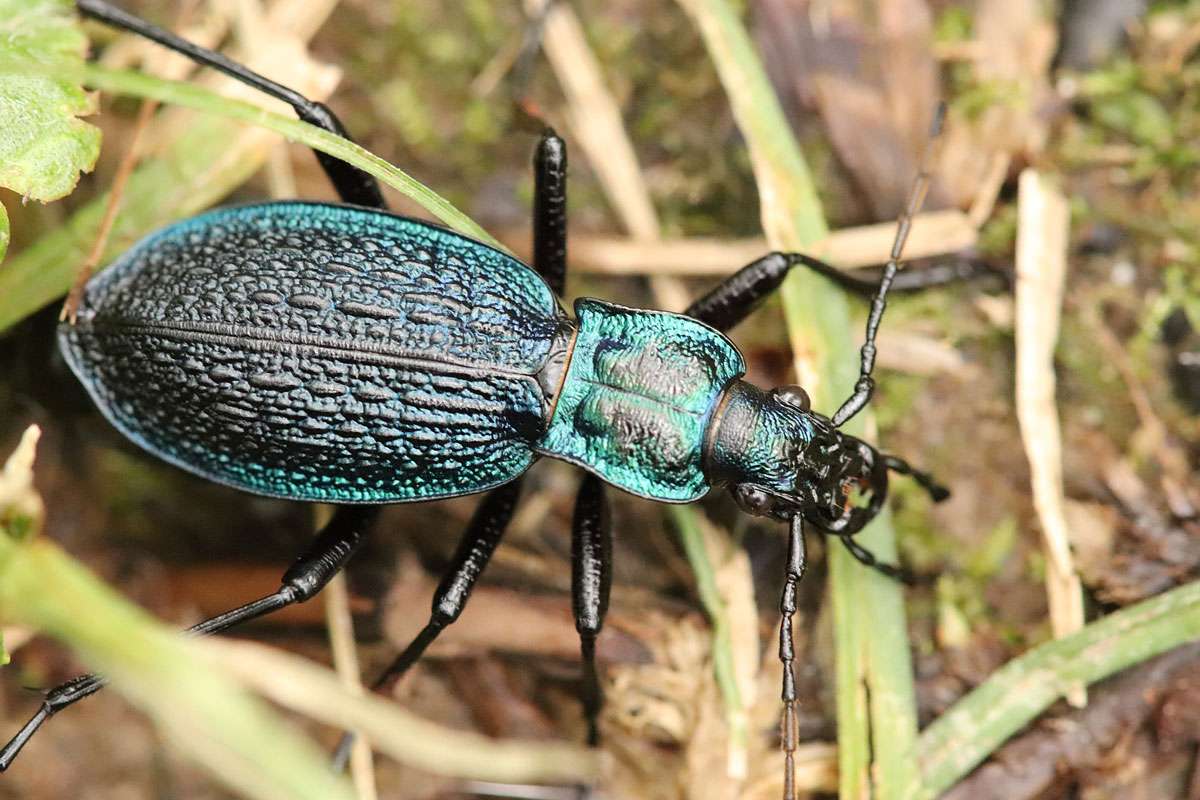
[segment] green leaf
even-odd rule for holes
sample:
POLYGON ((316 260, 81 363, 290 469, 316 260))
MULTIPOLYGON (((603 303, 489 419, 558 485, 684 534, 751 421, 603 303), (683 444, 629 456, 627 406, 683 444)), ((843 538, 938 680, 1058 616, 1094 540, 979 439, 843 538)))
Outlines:
POLYGON ((0 0, 0 185, 42 202, 58 199, 72 192, 82 172, 91 171, 99 154, 100 130, 77 118, 95 112, 95 100, 78 81, 63 76, 78 74, 88 43, 74 16, 72 4, 63 0, 0 0))

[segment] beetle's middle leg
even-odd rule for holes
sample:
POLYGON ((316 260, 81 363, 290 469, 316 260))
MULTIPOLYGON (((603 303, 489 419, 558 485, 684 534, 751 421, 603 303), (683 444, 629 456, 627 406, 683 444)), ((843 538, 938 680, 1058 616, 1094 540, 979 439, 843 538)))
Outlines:
MULTIPOLYGON (((188 629, 191 634, 202 635, 215 634, 245 622, 253 620, 288 606, 306 601, 316 595, 346 564, 362 543, 379 509, 373 506, 341 506, 309 547, 282 576, 280 588, 276 592, 202 622, 188 629)), ((102 676, 91 674, 78 677, 47 692, 39 710, 12 740, 0 750, 0 772, 6 770, 27 742, 46 720, 63 709, 99 691, 108 682, 102 676)))
MULTIPOLYGON (((521 490, 523 479, 519 478, 489 492, 480 503, 460 540, 449 569, 445 573, 434 595, 429 621, 413 640, 372 683, 371 691, 381 692, 392 686, 414 665, 443 630, 459 618, 479 577, 489 562, 513 515, 521 490)), ((348 761, 355 735, 349 732, 343 735, 334 755, 334 768, 340 771, 348 761)))
POLYGON ((588 472, 581 483, 574 512, 572 536, 572 603, 576 626, 580 639, 584 674, 581 695, 587 726, 587 743, 595 747, 600 742, 597 720, 603 701, 603 694, 596 665, 595 646, 608 606, 612 577, 612 543, 610 517, 604 484, 595 476, 588 472))
POLYGON ((533 220, 533 265, 557 296, 564 294, 567 266, 567 228, 566 205, 567 152, 564 140, 548 125, 543 131, 533 157, 534 179, 533 220))
MULTIPOLYGON (((595 655, 595 646, 607 609, 611 585, 612 559, 611 527, 605 485, 595 476, 589 473, 584 476, 577 495, 572 532, 572 603, 576 626, 580 638, 583 673, 581 699, 586 720, 588 744, 594 746, 599 743, 598 718, 603 699, 595 655)), ((567 157, 565 142, 548 126, 543 133, 534 155, 535 190, 533 222, 533 265, 558 296, 563 294, 567 267, 566 183, 567 157)))

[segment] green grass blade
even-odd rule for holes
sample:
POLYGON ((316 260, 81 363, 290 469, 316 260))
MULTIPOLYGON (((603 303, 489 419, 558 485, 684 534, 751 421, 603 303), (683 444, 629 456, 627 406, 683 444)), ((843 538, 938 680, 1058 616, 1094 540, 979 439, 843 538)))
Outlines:
MULTIPOLYGON (((229 99, 201 87, 131 72, 108 70, 88 64, 85 77, 96 88, 160 100, 212 113, 198 117, 169 148, 141 164, 131 177, 103 260, 107 261, 156 228, 209 207, 250 177, 262 163, 263 151, 245 152, 239 148, 244 128, 237 122, 248 122, 329 153, 361 167, 426 207, 433 215, 458 231, 498 247, 494 239, 447 201, 391 165, 353 144, 300 121, 268 112, 251 104, 229 99)), ((59 229, 47 234, 0 269, 0 333, 65 292, 94 240, 107 200, 106 193, 79 210, 59 229)))
POLYGON ((119 94, 127 94, 224 116, 276 132, 291 141, 306 145, 362 169, 421 205, 435 217, 453 229, 500 249, 505 248, 476 223, 439 195, 390 163, 348 140, 296 119, 273 113, 253 104, 225 97, 203 87, 185 82, 167 80, 137 72, 108 69, 90 62, 84 69, 84 82, 94 88, 119 94))
POLYGON ((28 625, 65 641, 89 664, 108 676, 116 689, 151 717, 178 750, 192 758, 228 788, 246 797, 264 800, 352 800, 350 786, 327 770, 327 755, 279 719, 264 704, 241 689, 196 648, 111 591, 53 544, 34 535, 42 514, 41 502, 32 488, 33 451, 38 429, 30 428, 0 475, 0 623, 28 625))
POLYGON ((1006 664, 929 726, 920 734, 916 751, 924 780, 908 787, 902 797, 906 800, 931 800, 956 783, 1014 733, 1020 730, 1072 687, 1082 683, 1092 683, 1177 646, 1200 639, 1200 582, 1194 582, 1110 615, 1065 638, 1049 641, 1006 664))
MULTIPOLYGON (((839 755, 842 798, 870 796, 871 757, 874 753, 877 798, 895 797, 895 788, 917 782, 917 772, 910 753, 917 732, 911 663, 901 587, 861 568, 841 547, 834 547, 830 558, 837 655, 839 755)), ((825 237, 827 230, 810 174, 768 80, 739 19, 725 0, 683 0, 683 4, 696 20, 728 94, 738 124, 748 143, 762 202, 763 227, 772 246, 784 250, 803 250, 825 237)), ((849 394, 858 370, 857 337, 843 293, 822 278, 802 271, 793 274, 783 286, 784 308, 801 381, 810 391, 817 406, 831 411, 849 394)), ((859 535, 859 541, 884 558, 894 559, 894 536, 886 513, 859 535)), ((847 430, 861 434, 866 422, 861 415, 847 430)))
POLYGON ((704 534, 697 513, 687 506, 671 505, 669 509, 680 537, 683 548, 696 581, 698 594, 712 625, 713 637, 713 667, 717 686, 721 693, 729 731, 731 752, 746 752, 748 739, 748 721, 745 703, 741 695, 737 678, 729 616, 717 582, 716 570, 704 541, 704 534))

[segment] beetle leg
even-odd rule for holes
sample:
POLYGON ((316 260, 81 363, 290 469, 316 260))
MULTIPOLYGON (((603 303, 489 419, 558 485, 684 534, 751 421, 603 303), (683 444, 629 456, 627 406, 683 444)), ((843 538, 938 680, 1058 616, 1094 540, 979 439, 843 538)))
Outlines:
MULTIPOLYGON (((732 327, 746 317, 761 300, 777 289, 790 269, 799 265, 806 266, 847 289, 872 294, 872 301, 866 327, 866 337, 860 352, 860 374, 852 393, 831 418, 838 428, 862 410, 869 401, 874 389, 872 374, 876 355, 875 340, 884 311, 889 290, 900 287, 899 263, 915 216, 922 205, 931 181, 934 148, 927 147, 903 212, 899 220, 891 252, 881 277, 877 283, 850 276, 819 260, 799 253, 773 253, 748 265, 691 305, 685 313, 722 330, 732 327)), ((940 134, 945 112, 944 103, 938 107, 932 127, 930 141, 935 142, 940 134)))
POLYGON ((888 469, 909 476, 922 488, 928 493, 933 502, 939 503, 944 501, 950 497, 950 491, 939 483, 930 473, 914 468, 906 461, 896 456, 889 454, 883 454, 883 460, 888 469))
POLYGON ((588 727, 588 744, 593 747, 599 743, 597 719, 604 698, 595 662, 595 645, 607 610, 612 579, 612 542, 609 510, 604 485, 597 477, 589 473, 583 479, 575 507, 572 536, 572 588, 574 617, 580 637, 584 676, 581 696, 588 727))
MULTIPOLYGON (((732 328, 743 320, 780 287, 786 277, 794 267, 805 266, 846 290, 865 297, 873 297, 880 285, 880 280, 862 277, 844 271, 815 258, 803 254, 774 252, 746 265, 689 306, 685 313, 722 331, 732 328)), ((890 291, 913 292, 995 273, 985 264, 970 259, 935 265, 919 271, 902 271, 897 273, 890 287, 890 291)))
POLYGON ((891 579, 896 580, 908 586, 914 586, 917 582, 915 576, 907 570, 901 567, 879 561, 875 555, 861 545, 850 536, 838 536, 842 543, 854 558, 865 566, 874 570, 891 579))
MULTIPOLYGON (((372 691, 382 691, 393 685, 416 662, 444 628, 458 619, 480 574, 484 570, 512 517, 521 491, 522 479, 517 479, 488 493, 477 509, 461 539, 449 569, 442 579, 432 601, 432 611, 429 621, 416 637, 381 674, 372 685, 372 691)), ((355 735, 346 732, 339 743, 334 758, 334 768, 340 771, 348 760, 355 735)))
POLYGON ((567 167, 567 154, 565 142, 552 128, 546 126, 538 143, 533 160, 535 184, 533 211, 533 266, 559 297, 564 293, 567 265, 567 221, 566 217, 567 193, 566 179, 567 167))
MULTIPOLYGON (((192 626, 188 631, 197 635, 214 634, 281 609, 286 606, 306 601, 316 595, 334 575, 340 571, 359 547, 377 514, 378 506, 341 506, 309 547, 283 575, 279 591, 192 626)), ((41 707, 19 733, 0 750, 0 772, 6 770, 39 727, 54 714, 103 688, 107 681, 101 676, 92 674, 80 676, 51 690, 44 699, 41 707)))
MULTIPOLYGON (((82 15, 151 40, 202 65, 212 67, 245 84, 292 106, 300 119, 343 138, 350 139, 343 125, 333 112, 322 103, 310 100, 298 92, 266 78, 218 52, 199 46, 123 10, 104 0, 76 0, 77 9, 82 15)), ((380 187, 373 176, 334 157, 314 150, 315 156, 344 202, 377 208, 386 208, 380 187)))

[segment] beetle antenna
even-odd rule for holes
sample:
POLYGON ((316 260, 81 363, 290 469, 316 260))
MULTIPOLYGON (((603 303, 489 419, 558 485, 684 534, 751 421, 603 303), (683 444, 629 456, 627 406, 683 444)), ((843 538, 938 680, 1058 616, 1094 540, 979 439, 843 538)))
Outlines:
POLYGON ((899 262, 915 216, 922 206, 930 184, 936 144, 942 131, 946 110, 944 101, 937 104, 929 140, 923 153, 919 169, 905 207, 899 219, 891 253, 872 303, 866 326, 866 339, 860 351, 861 366, 860 374, 852 394, 835 413, 832 419, 835 427, 840 427, 864 408, 873 394, 874 382, 872 376, 876 355, 875 339, 886 304, 886 297, 899 268, 899 262))
POLYGON ((784 707, 781 722, 781 744, 785 757, 785 786, 783 796, 785 800, 795 800, 795 752, 798 738, 796 708, 797 696, 794 664, 795 652, 793 633, 793 618, 798 606, 797 599, 798 585, 804 574, 806 566, 806 553, 802 514, 796 513, 790 521, 785 582, 780 602, 781 620, 779 638, 779 657, 783 666, 783 672, 781 696, 784 707))

